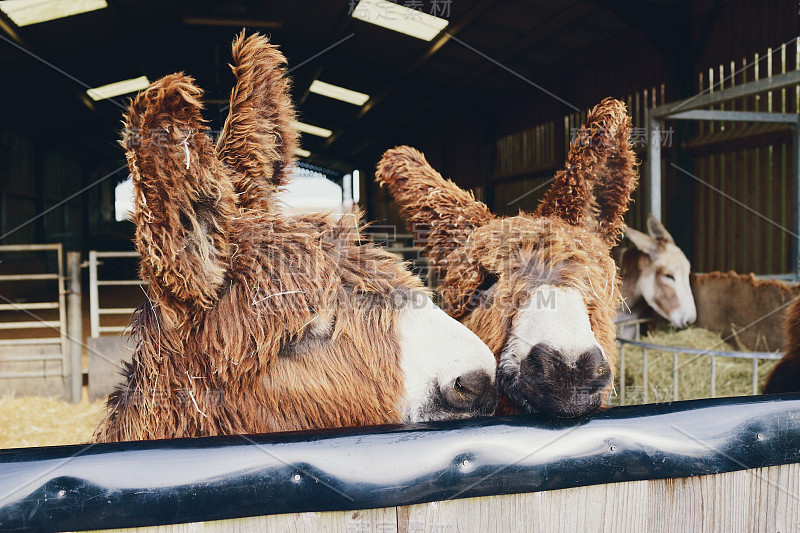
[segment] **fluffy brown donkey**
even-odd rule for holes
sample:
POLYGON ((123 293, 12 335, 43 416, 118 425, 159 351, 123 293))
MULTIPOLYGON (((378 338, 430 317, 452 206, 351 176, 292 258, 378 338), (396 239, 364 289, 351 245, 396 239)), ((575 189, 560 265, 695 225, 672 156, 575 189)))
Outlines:
POLYGON ((624 230, 623 218, 637 181, 634 156, 629 140, 630 121, 623 103, 608 98, 590 112, 587 121, 570 147, 565 170, 559 172, 537 211, 503 219, 492 215, 486 206, 432 169, 421 153, 407 146, 387 151, 378 165, 377 180, 388 185, 404 216, 444 278, 439 290, 447 312, 474 331, 491 348, 498 362, 498 383, 502 395, 498 413, 537 412, 563 417, 577 416, 596 410, 609 396, 616 359, 614 316, 620 300, 619 279, 610 250, 624 230))
POLYGON ((800 392, 800 298, 790 306, 786 316, 785 335, 787 350, 785 354, 771 372, 767 379, 763 392, 765 394, 800 392))
POLYGON ((359 214, 335 218, 311 215, 287 217, 272 212, 273 194, 285 180, 296 134, 290 127, 292 112, 282 54, 262 36, 241 37, 233 43, 237 84, 232 94, 231 113, 217 149, 207 137, 201 113, 201 91, 185 74, 172 74, 157 81, 135 98, 126 114, 123 143, 135 188, 135 244, 141 256, 140 275, 149 282, 148 301, 136 311, 132 329, 138 344, 121 386, 108 400, 106 414, 94 438, 109 441, 266 432, 465 417, 493 412, 495 363, 490 351, 473 333, 433 305, 422 285, 393 255, 359 239, 359 214))

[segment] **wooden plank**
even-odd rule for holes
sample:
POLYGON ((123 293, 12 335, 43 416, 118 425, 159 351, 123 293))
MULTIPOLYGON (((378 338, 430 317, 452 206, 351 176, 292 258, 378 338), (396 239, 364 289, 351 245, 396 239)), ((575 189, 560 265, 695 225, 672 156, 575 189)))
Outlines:
POLYGON ((34 303, 22 303, 0 304, 0 311, 30 310, 58 309, 58 302, 36 302, 34 303))
POLYGON ((335 533, 389 533, 398 531, 396 509, 392 508, 350 511, 293 513, 279 515, 251 517, 226 520, 136 528, 113 530, 120 532, 155 533, 173 533, 220 532, 243 533, 247 532, 302 533, 316 533, 321 531, 335 533))
POLYGON ((647 481, 583 487, 555 491, 444 501, 398 508, 399 524, 408 523, 420 527, 419 531, 499 531, 534 532, 569 531, 643 531, 647 529, 645 500, 647 496, 647 481))
POLYGON ((10 275, 0 275, 0 282, 5 281, 22 281, 45 280, 55 280, 59 279, 58 274, 12 274, 10 275))
POLYGON ((32 329, 47 328, 58 329, 60 325, 60 321, 21 321, 19 322, 0 322, 0 330, 15 329, 32 329))
POLYGON ((482 497, 360 511, 310 512, 120 530, 115 531, 161 532, 230 531, 306 532, 327 531, 346 533, 408 533, 466 531, 496 532, 607 531, 639 531, 682 532, 686 531, 735 532, 743 531, 786 532, 800 530, 800 464, 787 465, 698 477, 630 482, 572 488, 555 491, 482 497))

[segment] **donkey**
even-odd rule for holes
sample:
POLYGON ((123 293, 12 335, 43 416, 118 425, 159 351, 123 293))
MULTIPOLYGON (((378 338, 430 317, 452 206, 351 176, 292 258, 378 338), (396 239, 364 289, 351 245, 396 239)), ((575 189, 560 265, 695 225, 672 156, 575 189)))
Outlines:
POLYGON ((502 394, 497 413, 536 412, 559 417, 579 416, 596 410, 608 399, 616 363, 614 316, 620 299, 619 278, 610 251, 625 227, 622 219, 637 181, 634 156, 629 139, 630 121, 623 103, 607 98, 589 113, 587 121, 571 145, 565 169, 556 174, 554 182, 535 213, 503 218, 492 215, 486 206, 435 171, 420 152, 404 145, 387 151, 377 166, 377 182, 387 185, 430 260, 443 278, 439 291, 447 312, 474 331, 490 347, 498 362, 497 380, 502 394))
POLYGON ((785 337, 787 348, 786 352, 771 372, 767 379, 763 392, 765 394, 788 393, 800 393, 800 298, 796 298, 787 312, 785 326, 785 337))
POLYGON ((202 91, 183 73, 167 75, 136 96, 126 112, 123 143, 135 190, 135 245, 141 255, 140 274, 148 283, 148 301, 135 312, 132 328, 137 342, 132 361, 124 370, 124 383, 109 397, 104 418, 94 435, 97 442, 269 432, 458 418, 492 413, 495 406, 495 360, 476 335, 434 305, 422 284, 395 256, 361 239, 363 229, 359 212, 337 218, 318 215, 284 216, 274 212, 274 194, 286 181, 297 132, 290 126, 294 113, 289 97, 284 56, 265 37, 240 35, 232 45, 237 80, 231 96, 231 112, 216 148, 206 134, 201 111, 202 91))
MULTIPOLYGON (((621 249, 618 253, 618 262, 621 271, 623 304, 618 311, 616 322, 644 317, 648 310, 648 306, 678 329, 688 326, 696 321, 697 313, 695 303, 690 284, 690 275, 691 265, 682 251, 676 246, 672 237, 658 220, 651 213, 646 221, 649 235, 630 228, 625 229, 625 235, 634 246, 621 249)), ((623 336, 630 337, 634 328, 624 328, 623 336)))

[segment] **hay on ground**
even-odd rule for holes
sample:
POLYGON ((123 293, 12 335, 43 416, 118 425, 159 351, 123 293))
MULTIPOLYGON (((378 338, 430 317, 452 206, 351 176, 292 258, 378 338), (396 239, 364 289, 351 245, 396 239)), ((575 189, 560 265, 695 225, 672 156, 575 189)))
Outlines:
POLYGON ((0 397, 0 449, 23 447, 34 447, 85 443, 89 441, 100 418, 103 400, 89 401, 85 398, 80 403, 71 403, 54 398, 7 395, 0 397))

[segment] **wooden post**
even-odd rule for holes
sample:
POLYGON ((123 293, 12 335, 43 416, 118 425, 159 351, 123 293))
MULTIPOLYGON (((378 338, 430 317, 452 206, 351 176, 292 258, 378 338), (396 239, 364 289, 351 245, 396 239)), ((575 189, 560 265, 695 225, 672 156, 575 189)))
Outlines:
POLYGON ((81 398, 82 380, 82 351, 83 346, 82 333, 81 288, 80 270, 81 256, 80 252, 67 252, 67 265, 69 284, 68 306, 67 310, 68 320, 70 368, 69 377, 70 398, 73 403, 79 402, 81 398))

